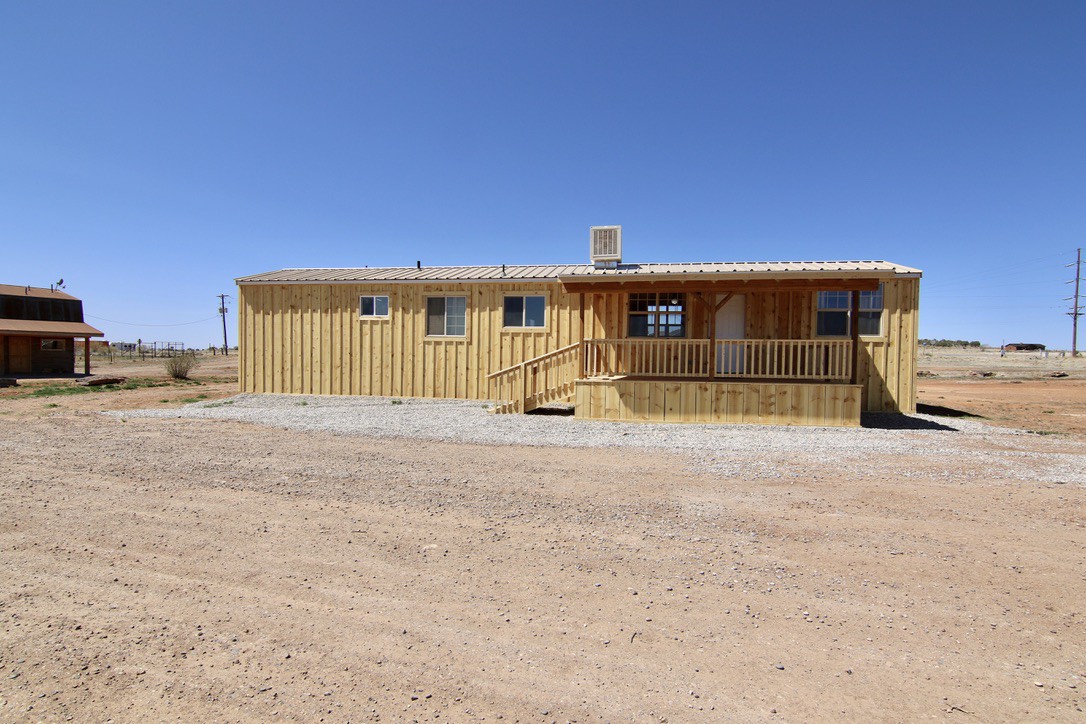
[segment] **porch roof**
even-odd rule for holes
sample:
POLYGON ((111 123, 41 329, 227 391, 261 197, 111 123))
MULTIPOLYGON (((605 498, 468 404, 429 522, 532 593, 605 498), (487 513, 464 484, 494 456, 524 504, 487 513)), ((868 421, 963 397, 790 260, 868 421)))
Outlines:
POLYGON ((88 324, 80 322, 69 322, 42 320, 23 320, 0 318, 0 334, 7 334, 21 336, 70 337, 99 337, 104 336, 102 332, 88 324))
POLYGON ((493 282, 558 280, 563 282, 658 281, 669 279, 715 281, 720 280, 856 278, 920 277, 920 270, 885 261, 797 261, 787 262, 620 263, 615 268, 597 268, 592 265, 514 265, 365 268, 290 268, 236 278, 238 284, 413 282, 467 281, 474 282, 493 282))

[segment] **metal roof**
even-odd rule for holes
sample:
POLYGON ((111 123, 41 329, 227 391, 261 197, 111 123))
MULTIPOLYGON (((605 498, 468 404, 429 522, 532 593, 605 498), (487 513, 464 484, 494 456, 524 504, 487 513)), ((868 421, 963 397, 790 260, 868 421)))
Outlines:
POLYGON ((45 288, 0 284, 0 294, 4 295, 25 296, 40 298, 44 298, 79 301, 77 298, 59 290, 53 290, 45 288))
POLYGON ((238 278, 238 283, 283 282, 343 282, 398 281, 493 280, 554 279, 584 267, 576 265, 494 265, 486 266, 412 267, 374 268, 310 268, 286 269, 238 278))
POLYGON ((240 284, 285 283, 324 283, 466 281, 508 281, 597 279, 623 277, 657 277, 792 276, 817 276, 836 275, 852 277, 863 276, 920 276, 920 270, 884 261, 799 261, 795 262, 723 262, 620 264, 615 268, 597 268, 592 265, 500 265, 478 266, 363 268, 292 268, 241 277, 235 281, 240 284))
POLYGON ((0 334, 9 334, 66 337, 81 337, 104 336, 101 331, 85 323, 33 320, 0 319, 0 334))
POLYGON ((594 278, 624 276, 671 276, 694 275, 731 276, 791 275, 795 276, 837 274, 849 276, 880 275, 920 275, 920 270, 884 261, 778 261, 774 262, 714 262, 622 264, 613 269, 588 266, 584 272, 577 275, 594 278))

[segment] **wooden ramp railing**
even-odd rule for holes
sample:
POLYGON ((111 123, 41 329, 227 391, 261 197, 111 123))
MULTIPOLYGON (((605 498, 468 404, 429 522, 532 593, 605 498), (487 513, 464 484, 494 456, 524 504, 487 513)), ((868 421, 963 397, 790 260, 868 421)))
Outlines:
POLYGON ((703 339, 594 339, 585 341, 585 377, 626 375, 636 377, 708 378, 712 368, 712 377, 728 379, 743 378, 762 379, 849 381, 852 371, 851 340, 799 340, 765 339, 716 340, 715 355, 710 353, 710 341, 703 339))
POLYGON ((555 402, 570 398, 574 393, 576 379, 580 378, 581 364, 581 343, 577 342, 548 353, 488 375, 492 392, 491 398, 498 401, 494 411, 498 413, 523 413, 550 402, 555 402))

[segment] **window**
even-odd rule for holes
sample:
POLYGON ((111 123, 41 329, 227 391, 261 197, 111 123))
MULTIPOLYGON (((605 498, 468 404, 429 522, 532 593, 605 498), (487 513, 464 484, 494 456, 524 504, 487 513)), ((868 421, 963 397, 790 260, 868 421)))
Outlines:
POLYGON ((545 322, 546 296, 504 296, 504 305, 503 326, 507 328, 544 328, 545 322))
POLYGON ((851 293, 846 291, 823 291, 818 293, 817 332, 818 336, 846 336, 850 335, 849 316, 851 304, 851 293))
POLYGON ((360 318, 383 317, 389 317, 389 296, 360 296, 359 313, 360 318))
POLYGON ((881 283, 876 291, 860 291, 859 334, 865 336, 881 336, 881 323, 883 304, 883 288, 881 283))
POLYGON ((427 336, 466 336, 466 297, 460 296, 452 296, 448 297, 427 297, 427 313, 426 332, 427 336))
MULTIPOLYGON (((818 291, 817 336, 850 336, 850 316, 852 292, 844 291, 818 291)), ((860 292, 859 305, 859 334, 863 336, 881 336, 881 321, 883 305, 883 289, 881 283, 877 290, 860 292)))
POLYGON ((65 349, 65 341, 62 339, 41 339, 41 350, 60 351, 65 349))
POLYGON ((684 293, 633 293, 629 295, 628 318, 628 337, 659 337, 686 338, 686 306, 684 293))

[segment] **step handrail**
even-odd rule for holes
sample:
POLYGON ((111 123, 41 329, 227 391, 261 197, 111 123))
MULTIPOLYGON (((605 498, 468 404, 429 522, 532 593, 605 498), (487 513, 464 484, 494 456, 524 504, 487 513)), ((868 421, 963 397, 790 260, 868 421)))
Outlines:
POLYGON ((493 373, 487 376, 498 403, 495 412, 525 412, 547 402, 552 402, 570 395, 582 361, 582 342, 576 342, 493 373), (539 376, 542 369, 543 387, 539 387, 539 376))
POLYGON ((517 369, 525 366, 543 361, 551 357, 557 356, 571 350, 576 347, 580 346, 583 342, 575 342, 566 346, 538 356, 503 369, 488 375, 486 379, 492 379, 500 375, 509 373, 517 369))

